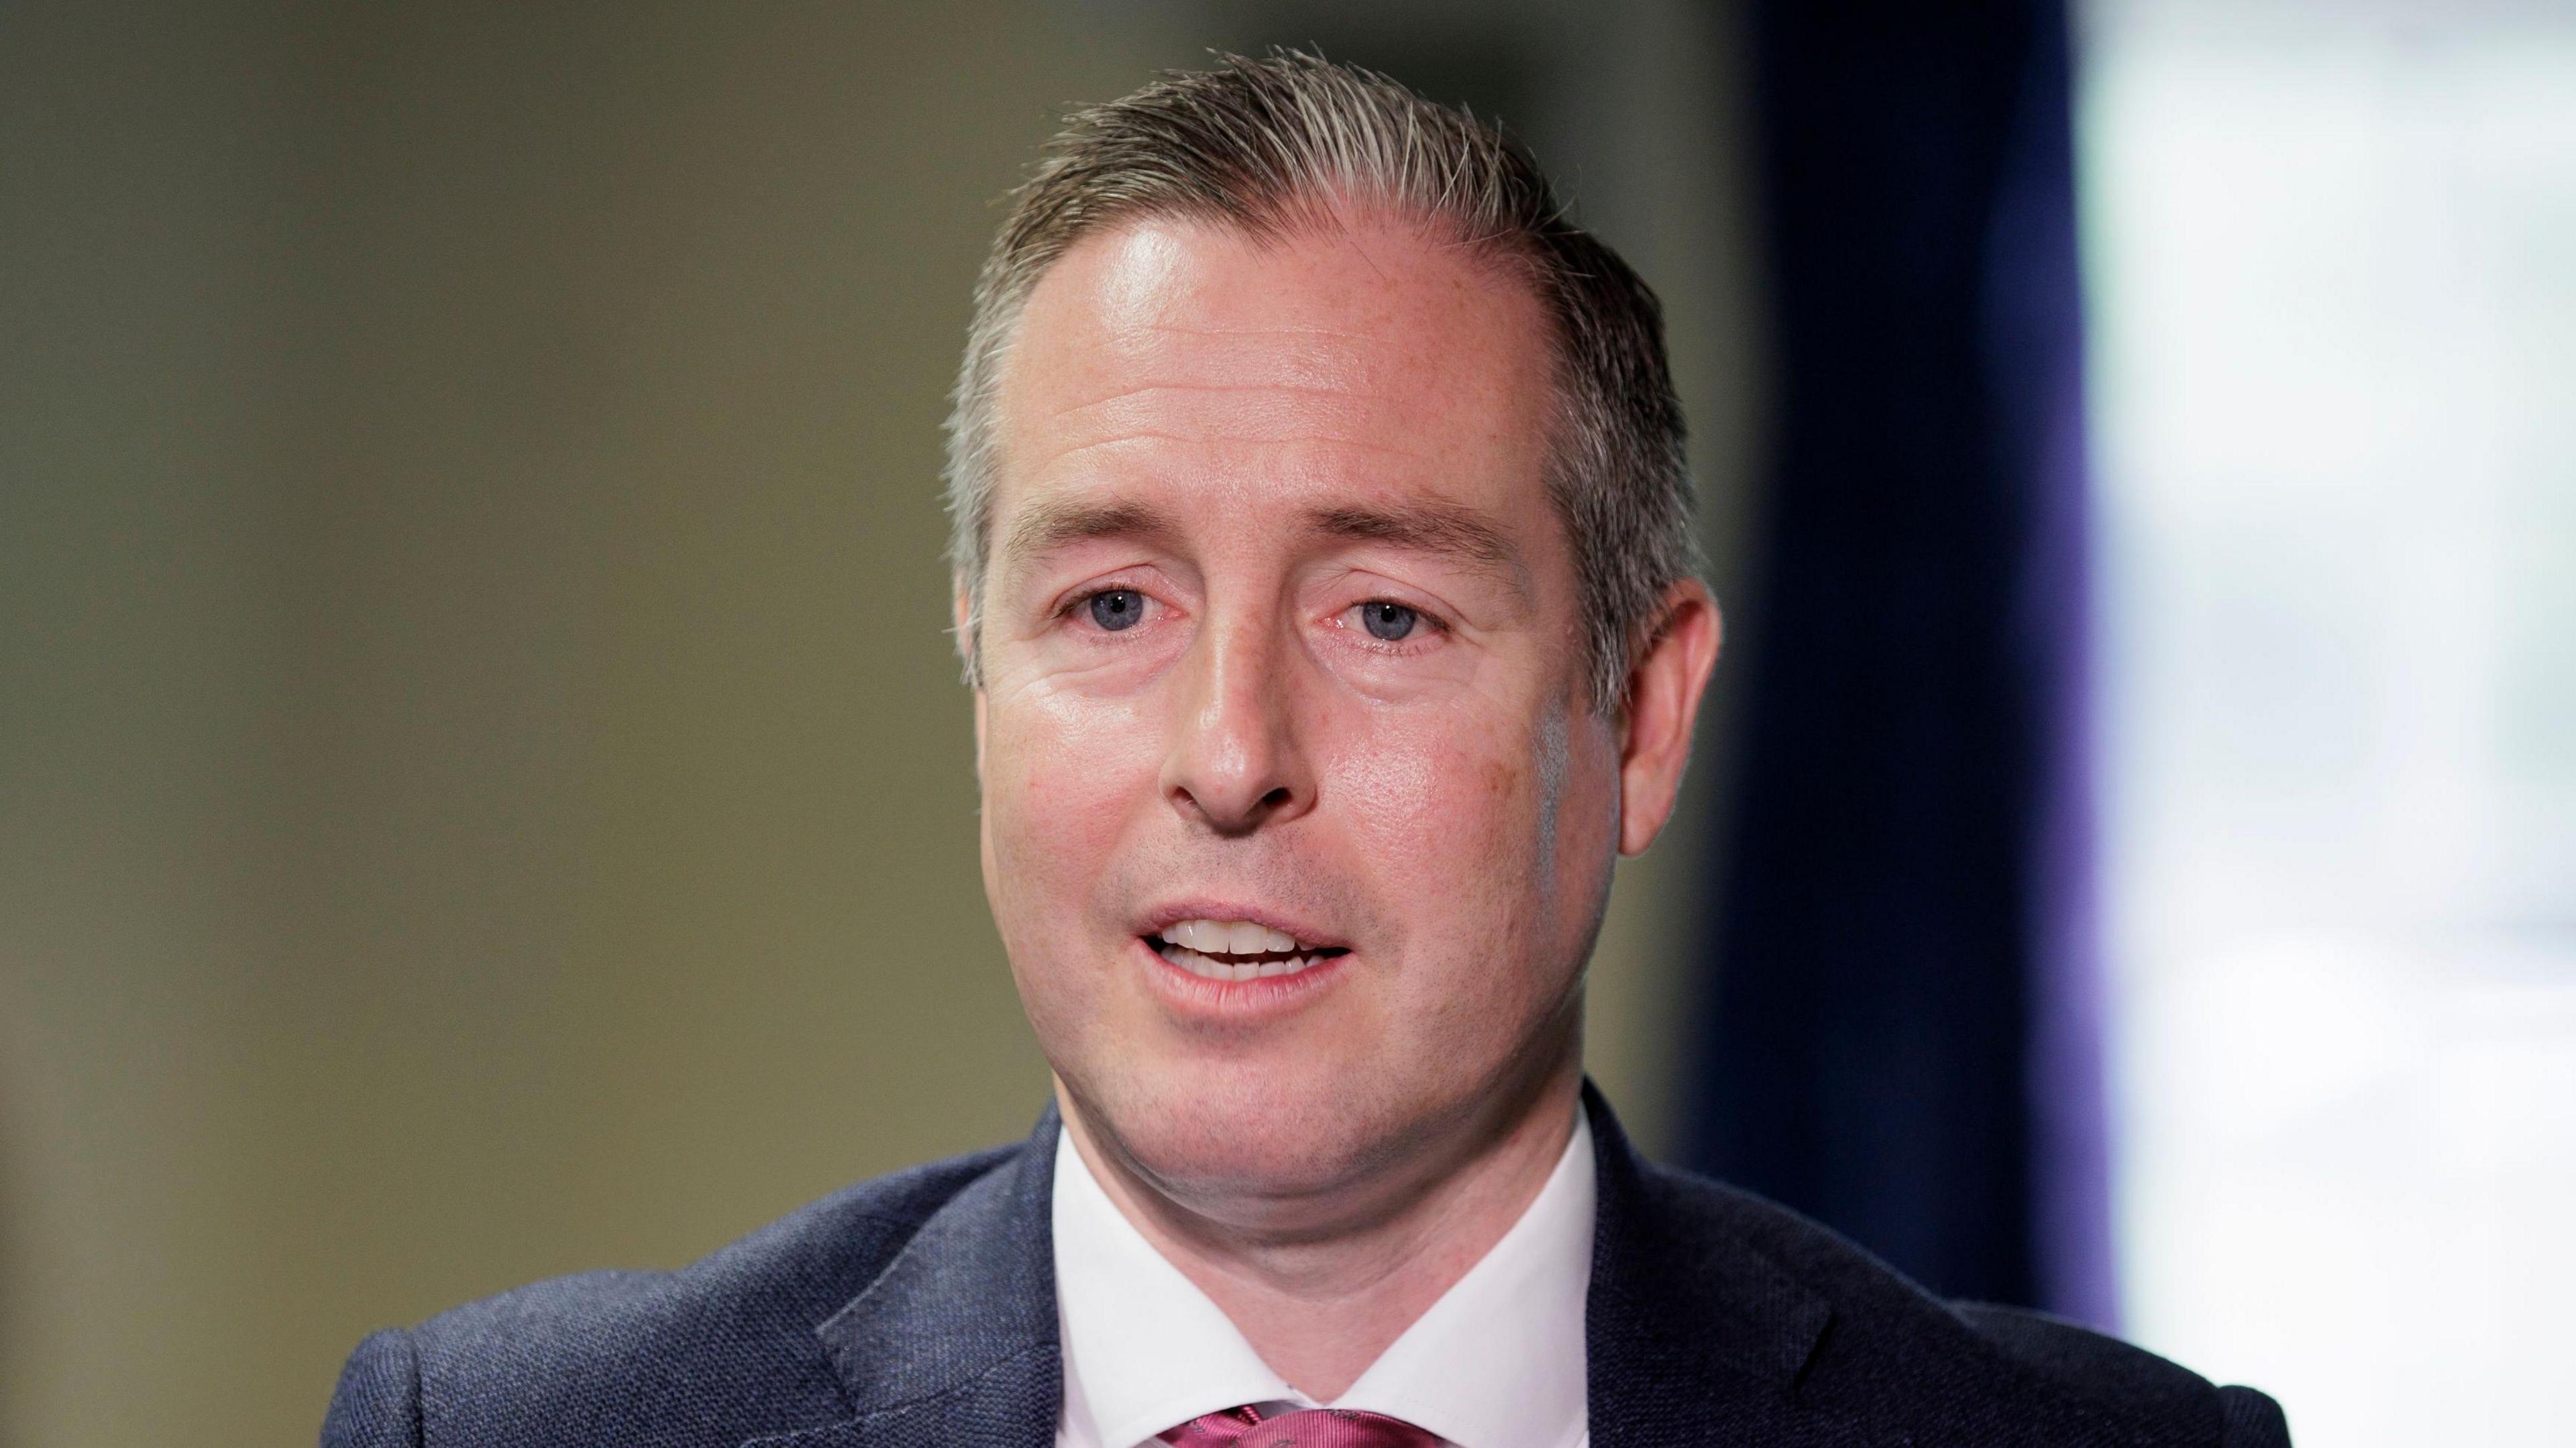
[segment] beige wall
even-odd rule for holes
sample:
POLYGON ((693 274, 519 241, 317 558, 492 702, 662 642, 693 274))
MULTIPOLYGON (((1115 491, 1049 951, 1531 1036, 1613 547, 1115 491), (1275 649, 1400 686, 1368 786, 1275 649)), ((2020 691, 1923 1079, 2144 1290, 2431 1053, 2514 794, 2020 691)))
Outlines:
MULTIPOLYGON (((596 1265, 678 1263, 848 1179, 1023 1133, 1045 1079, 1011 994, 976 879, 967 710, 945 642, 935 426, 992 207, 1065 101, 1111 95, 1190 53, 1186 23, 1111 27, 1099 11, 977 1, 936 6, 728 7, 8 7, 0 25, 0 969, 0 1432, 25 1445, 304 1441, 356 1336, 531 1277, 596 1265)), ((1651 1136, 1661 1132, 1688 840, 1624 883, 1599 970, 1595 1066, 1651 1136)), ((1676 299, 1678 347, 1701 419, 1743 415, 1724 252, 1706 250, 1725 197, 1682 189, 1639 202, 1627 239, 1676 299)))

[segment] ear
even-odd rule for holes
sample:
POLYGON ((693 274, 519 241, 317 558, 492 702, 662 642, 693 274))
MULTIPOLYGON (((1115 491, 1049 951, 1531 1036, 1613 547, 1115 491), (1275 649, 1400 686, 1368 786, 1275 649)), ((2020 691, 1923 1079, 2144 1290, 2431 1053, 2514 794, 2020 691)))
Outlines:
MULTIPOLYGON (((976 647, 976 641, 970 627, 972 612, 970 596, 964 586, 958 586, 952 594, 952 612, 953 634, 962 660, 971 658, 976 647)), ((986 735, 986 710, 987 696, 977 673, 978 682, 972 690, 975 751, 975 767, 979 783, 983 779, 986 735)))
POLYGON ((1722 641, 1722 618, 1716 602, 1702 583, 1692 578, 1674 584, 1665 595, 1662 629, 1631 671, 1622 728, 1620 852, 1632 856, 1642 853, 1657 837, 1673 812, 1691 743, 1696 717, 1722 641))

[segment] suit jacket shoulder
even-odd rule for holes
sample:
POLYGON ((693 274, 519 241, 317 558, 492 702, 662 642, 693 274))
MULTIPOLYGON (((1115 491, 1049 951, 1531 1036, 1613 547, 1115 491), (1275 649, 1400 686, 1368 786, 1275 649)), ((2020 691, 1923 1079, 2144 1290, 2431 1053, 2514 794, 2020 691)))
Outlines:
POLYGON ((2237 1385, 2219 1386, 2176 1364, 2124 1342, 2043 1313, 1984 1303, 1955 1303, 1952 1307, 1970 1326, 2018 1362, 2068 1390, 2090 1398, 2159 1404, 2169 1416, 2206 1417, 2208 1394, 2217 1394, 2222 1443, 2228 1448, 2285 1448, 2289 1441, 2285 1417, 2275 1401, 2255 1389, 2237 1385))
POLYGON ((1647 1164, 1617 1140, 1603 1154, 1602 1196, 1621 1198, 1619 1231, 1645 1240, 1603 1244, 1595 1268, 1595 1304, 1607 1285, 1643 1299, 1625 1305, 1642 1320, 1688 1321, 1699 1334, 1731 1333, 1776 1346, 1769 1362, 1750 1365, 1772 1388, 1736 1394, 1747 1422, 1739 1441, 1819 1444, 2004 1445, 2242 1448, 2285 1448, 2289 1441, 2279 1407, 2251 1388, 2221 1387, 2152 1353, 2044 1314, 1993 1305, 1945 1303, 1832 1231, 1777 1205, 1712 1180, 1647 1164))
POLYGON ((751 1438, 847 1419, 855 1412, 814 1329, 880 1277, 926 1222, 969 1185, 1008 1164, 1023 1148, 1014 1146, 915 1168, 846 1188, 677 1271, 596 1271, 543 1281, 451 1310, 412 1328, 377 1332, 359 1346, 344 1369, 321 1435, 325 1448, 406 1448, 410 1445, 738 1445, 751 1438))

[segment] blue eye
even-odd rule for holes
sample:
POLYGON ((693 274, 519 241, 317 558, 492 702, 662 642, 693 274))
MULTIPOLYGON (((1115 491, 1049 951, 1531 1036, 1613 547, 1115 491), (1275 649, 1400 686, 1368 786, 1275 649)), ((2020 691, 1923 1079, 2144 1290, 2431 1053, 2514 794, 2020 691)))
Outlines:
POLYGON ((1383 641, 1398 641, 1408 636, 1414 629, 1420 617, 1416 611, 1402 605, 1384 601, 1371 601, 1360 606, 1363 624, 1371 635, 1383 641))
POLYGON ((1112 589, 1094 595, 1087 601, 1091 618, 1102 630, 1114 632, 1129 629, 1141 620, 1144 600, 1141 594, 1133 590, 1112 589))

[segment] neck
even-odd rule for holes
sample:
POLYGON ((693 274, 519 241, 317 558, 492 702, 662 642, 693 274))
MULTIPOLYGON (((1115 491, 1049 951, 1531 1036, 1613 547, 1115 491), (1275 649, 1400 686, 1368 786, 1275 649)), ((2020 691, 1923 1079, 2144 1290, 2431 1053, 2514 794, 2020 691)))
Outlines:
POLYGON ((1416 1320, 1489 1251, 1525 1212, 1556 1167, 1570 1138, 1579 1094, 1580 1067, 1568 1060, 1443 1153, 1409 1153, 1408 1165, 1429 1163, 1419 1180, 1382 1180, 1356 1185, 1343 1201, 1317 1203, 1309 1222, 1238 1226, 1234 1214, 1182 1201, 1157 1187, 1098 1136, 1060 1083, 1056 1092, 1075 1150, 1124 1217, 1226 1314, 1258 1354, 1289 1383, 1319 1402, 1334 1402, 1416 1320))

